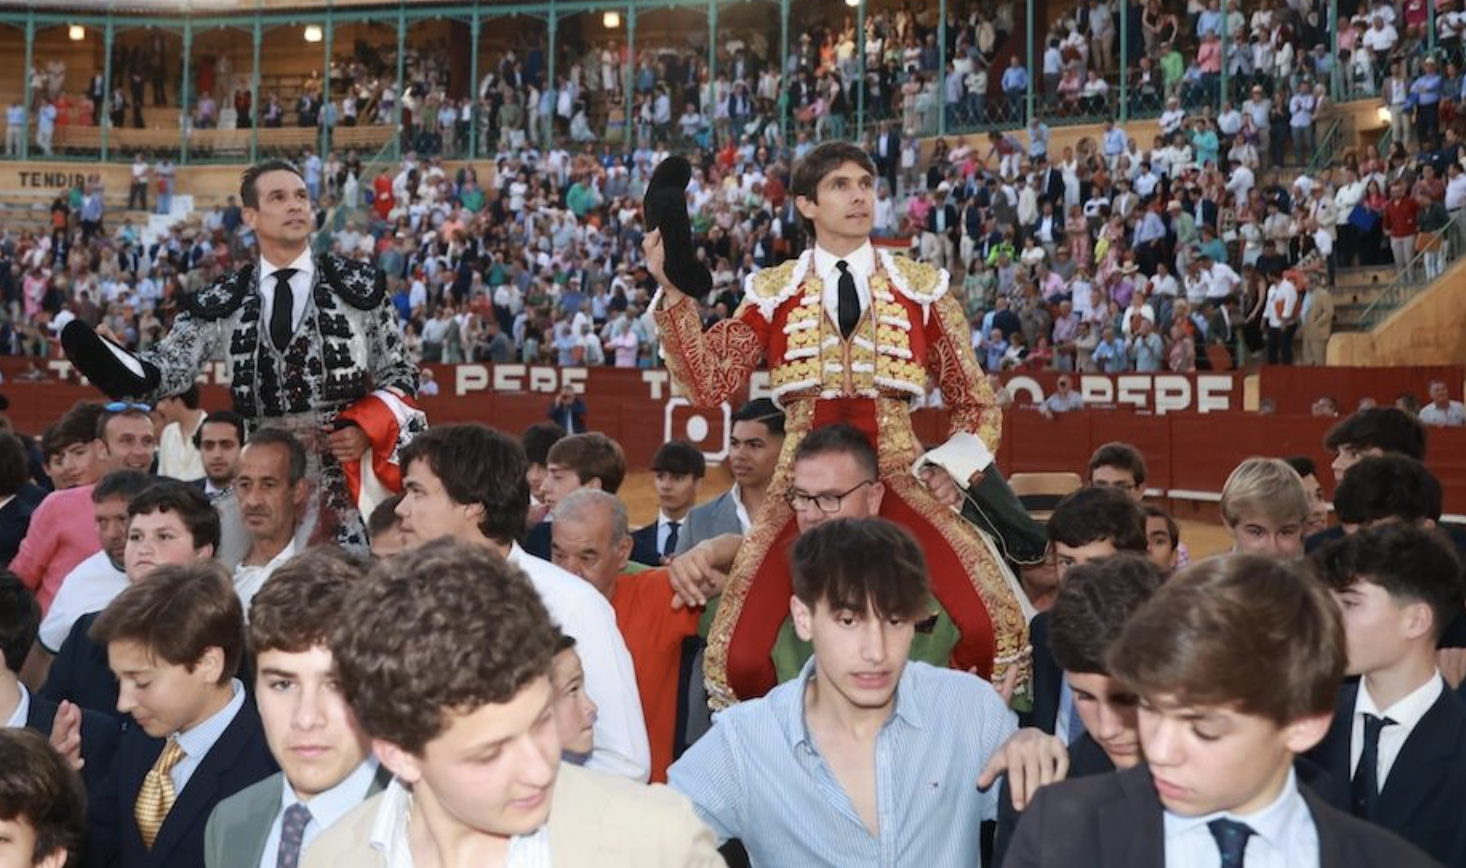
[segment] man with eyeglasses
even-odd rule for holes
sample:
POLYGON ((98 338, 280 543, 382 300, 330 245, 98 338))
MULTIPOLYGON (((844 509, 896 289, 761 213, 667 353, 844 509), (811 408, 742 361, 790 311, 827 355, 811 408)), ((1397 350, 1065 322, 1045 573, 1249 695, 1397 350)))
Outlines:
MULTIPOLYGON (((866 518, 878 516, 887 488, 879 478, 877 453, 864 434, 849 424, 837 423, 814 430, 800 444, 795 454, 789 486, 780 494, 793 511, 799 536, 825 523, 839 518, 866 518)), ((683 604, 698 608, 722 592, 735 556, 744 538, 740 534, 728 534, 707 540, 673 561, 670 567, 672 584, 683 604)), ((929 595, 924 616, 917 621, 910 659, 946 667, 962 636, 937 597, 929 595)), ((812 645, 798 638, 787 615, 774 634, 750 637, 772 662, 779 684, 796 677, 812 653, 812 645)), ((777 558, 779 568, 787 572, 787 545, 777 544, 771 548, 769 558, 777 558)))
POLYGON ((154 402, 186 391, 212 358, 224 358, 236 410, 247 419, 248 434, 262 427, 284 427, 305 443, 310 457, 308 473, 320 498, 312 542, 330 542, 366 553, 367 539, 358 503, 387 497, 386 481, 399 476, 390 456, 427 425, 424 415, 410 402, 418 387, 418 371, 402 351, 401 331, 381 273, 372 264, 329 254, 313 255, 310 244, 315 225, 312 202, 300 169, 283 160, 267 160, 244 171, 241 184, 242 215, 258 242, 258 258, 184 299, 184 307, 164 340, 148 350, 129 353, 107 332, 74 320, 61 334, 68 357, 98 388, 115 397, 154 402))

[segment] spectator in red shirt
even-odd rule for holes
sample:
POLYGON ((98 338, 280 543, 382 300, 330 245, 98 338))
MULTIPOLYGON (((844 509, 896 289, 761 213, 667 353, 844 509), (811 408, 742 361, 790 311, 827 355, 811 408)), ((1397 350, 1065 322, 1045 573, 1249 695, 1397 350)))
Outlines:
POLYGON ((1406 271, 1415 251, 1415 239, 1417 232, 1419 207, 1417 201, 1408 194, 1407 185, 1402 181, 1396 181, 1391 188, 1391 198, 1386 206, 1384 216, 1384 227, 1388 235, 1394 263, 1401 271, 1406 271))

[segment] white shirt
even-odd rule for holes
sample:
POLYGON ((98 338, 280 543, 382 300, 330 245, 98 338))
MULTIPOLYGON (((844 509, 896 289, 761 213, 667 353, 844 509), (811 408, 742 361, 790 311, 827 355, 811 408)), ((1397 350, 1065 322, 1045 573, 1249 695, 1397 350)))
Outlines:
POLYGON ((814 273, 823 283, 822 300, 826 311, 832 321, 838 324, 840 273, 837 266, 840 261, 846 262, 848 270, 854 279, 862 313, 870 304, 869 278, 876 268, 874 247, 868 242, 842 259, 816 245, 813 260, 814 273))
POLYGON ((1424 684, 1383 711, 1379 710, 1368 690, 1367 680, 1361 679, 1352 717, 1350 748, 1351 781, 1363 751, 1364 729, 1364 717, 1366 713, 1393 720, 1395 724, 1381 728, 1378 745, 1377 781, 1380 791, 1384 790, 1390 772, 1403 747, 1413 730, 1439 698, 1445 687, 1438 670, 1424 684))
POLYGON ((1318 833, 1313 817, 1297 786, 1295 773, 1291 771, 1280 795, 1273 803, 1252 815, 1244 816, 1223 812, 1196 817, 1181 817, 1168 811, 1163 814, 1165 868, 1215 868, 1219 863, 1218 845, 1207 824, 1214 819, 1225 818, 1246 823, 1255 833, 1248 839, 1243 861, 1248 868, 1307 868, 1320 865, 1318 833))
MULTIPOLYGON (((353 772, 333 787, 312 797, 305 805, 310 810, 310 819, 303 831, 300 852, 302 856, 320 834, 368 798, 368 793, 378 772, 379 764, 375 756, 369 756, 353 772)), ((288 780, 282 778, 282 794, 280 807, 270 828, 258 868, 277 868, 285 811, 292 806, 302 802, 288 780)))
POLYGON ((5 728, 12 729, 25 728, 28 718, 31 701, 29 693, 24 684, 17 682, 19 697, 17 705, 12 714, 5 724, 5 728))
POLYGON ((158 449, 158 475, 185 481, 200 479, 206 476, 200 452, 193 442, 193 436, 207 418, 206 414, 200 414, 198 423, 193 430, 184 434, 181 423, 175 422, 167 424, 161 434, 158 449))
MULTIPOLYGON (((292 293, 292 332, 298 328, 303 317, 312 286, 315 267, 309 246, 287 267, 296 269, 289 282, 292 293)), ((272 274, 281 269, 261 257, 258 287, 261 301, 260 325, 267 333, 271 320, 276 283, 272 274)))
POLYGON ((547 561, 530 555, 515 543, 506 559, 526 573, 552 617, 565 634, 575 639, 585 672, 585 690, 599 708, 594 727, 594 750, 587 767, 645 782, 650 770, 649 744, 633 664, 608 600, 589 583, 547 561))
POLYGON ((1420 410, 1418 417, 1422 424, 1436 426, 1461 426, 1466 425, 1466 405, 1458 401, 1449 401, 1446 409, 1442 410, 1433 402, 1427 405, 1420 410))
POLYGON ((1264 316, 1269 328, 1283 328, 1286 322, 1294 317, 1298 301, 1298 293, 1296 287, 1289 280, 1282 280, 1268 288, 1264 316))
MULTIPOLYGON (((415 868, 411 852, 409 833, 413 795, 395 777, 382 794, 370 833, 369 846, 382 854, 383 868, 415 868)), ((527 836, 511 837, 504 868, 551 868, 551 852, 547 824, 527 836)))
POLYGON ((101 611, 128 586, 125 572, 113 565, 105 550, 100 550, 81 562, 66 575, 40 626, 39 643, 52 654, 58 653, 77 620, 87 614, 101 611))
POLYGON ((273 559, 262 565, 247 565, 241 563, 235 567, 233 577, 234 587, 243 607, 247 619, 252 598, 263 586, 276 569, 296 554, 297 550, 296 540, 292 539, 273 559))

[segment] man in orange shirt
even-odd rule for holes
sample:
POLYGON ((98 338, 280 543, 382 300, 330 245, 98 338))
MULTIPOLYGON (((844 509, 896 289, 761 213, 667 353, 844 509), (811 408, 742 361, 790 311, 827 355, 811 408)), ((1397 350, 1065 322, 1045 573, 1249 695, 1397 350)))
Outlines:
POLYGON ((674 593, 666 568, 627 573, 633 543, 626 509, 616 496, 598 489, 581 488, 561 499, 553 510, 551 555, 554 564, 588 581, 609 599, 633 662, 651 749, 651 782, 666 782, 667 767, 672 763, 682 656, 683 639, 697 634, 701 610, 674 606, 674 593))

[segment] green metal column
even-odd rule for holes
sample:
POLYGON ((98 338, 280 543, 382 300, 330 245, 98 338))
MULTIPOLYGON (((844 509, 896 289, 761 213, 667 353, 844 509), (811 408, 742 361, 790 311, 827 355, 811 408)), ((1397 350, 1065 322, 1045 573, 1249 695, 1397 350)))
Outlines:
POLYGON ((1331 54, 1330 97, 1336 102, 1341 99, 1342 81, 1343 83, 1341 65, 1339 59, 1339 12, 1337 0, 1330 0, 1327 19, 1330 33, 1331 47, 1331 54))
POLYGON ((859 0, 857 11, 857 41, 859 80, 860 86, 857 90, 856 141, 863 141, 863 137, 865 122, 865 108, 867 85, 867 66, 865 28, 865 22, 866 0, 859 0))
POLYGON ((1026 96, 1026 112, 1023 120, 1025 127, 1034 116, 1035 112, 1035 99, 1034 50, 1035 28, 1034 24, 1035 10, 1035 0, 1026 0, 1025 6, 1026 52, 1027 83, 1026 96))
POLYGON ((947 55, 946 51, 947 33, 948 0, 940 0, 939 4, 938 47, 939 53, 938 76, 938 135, 945 135, 947 131, 947 125, 946 120, 948 112, 946 97, 947 55))
POLYGON ((100 143, 100 160, 105 163, 109 155, 110 113, 109 108, 111 89, 111 74, 112 54, 115 36, 115 29, 111 11, 109 10, 104 32, 103 75, 103 103, 98 114, 100 143))
MULTIPOLYGON (((781 36, 780 63, 778 80, 780 93, 776 94, 780 115, 781 140, 788 144, 789 126, 788 83, 789 37, 791 4, 792 0, 780 0, 780 28, 781 36)), ((862 92, 866 84, 862 80, 860 87, 862 92)), ((862 57, 860 63, 864 62, 862 57)))
POLYGON ((1118 85, 1119 97, 1118 117, 1121 124, 1125 123, 1128 118, 1128 29, 1130 0, 1119 0, 1120 5, 1119 26, 1119 80, 1118 85))
POLYGON ((637 14, 636 6, 634 0, 628 7, 626 23, 627 33, 626 50, 627 54, 626 77, 624 84, 624 134, 625 144, 628 149, 633 147, 635 140, 635 128, 634 103, 637 68, 635 41, 637 14))
MULTIPOLYGON (((548 16, 548 42, 547 79, 541 92, 555 87, 557 43, 558 15, 554 7, 554 0, 551 0, 548 16)), ((549 118, 539 118, 544 128, 542 139, 542 145, 547 148, 553 144, 553 132, 555 112, 559 101, 552 101, 551 109, 549 118)))
POLYGON ((1222 15, 1220 40, 1221 46, 1220 92, 1217 107, 1219 112, 1221 104, 1229 100, 1227 55, 1228 51, 1228 30, 1229 0, 1221 0, 1221 11, 1222 15))
POLYGON ((404 132, 402 128, 402 108, 406 90, 405 75, 405 59, 407 26, 405 6, 399 6, 397 24, 396 89, 397 99, 394 105, 394 114, 393 123, 396 128, 393 151, 395 159, 400 159, 402 152, 402 143, 404 132))
POLYGON ((261 73, 260 69, 262 37, 262 25, 259 11, 257 8, 254 15, 252 41, 251 109, 252 115, 249 148, 249 159, 251 163, 258 162, 259 130, 265 105, 261 91, 261 73))
MULTIPOLYGON (((1437 37, 1436 26, 1437 3, 1433 0, 1427 0, 1428 6, 1428 12, 1426 20, 1427 24, 1427 50, 1429 54, 1434 54, 1436 47, 1436 41, 1437 37)), ((1337 50, 1335 53, 1335 63, 1337 66, 1337 50)), ((1335 35, 1337 38, 1337 28, 1335 28, 1335 35)))
MULTIPOLYGON (((718 2, 714 1, 709 3, 708 14, 708 54, 710 94, 715 94, 717 71, 717 38, 718 16, 718 2)), ((713 106, 702 106, 703 112, 710 117, 713 106)))
POLYGON ((468 96, 470 103, 470 125, 467 158, 472 159, 478 157, 479 117, 479 44, 481 28, 481 17, 479 8, 475 6, 471 22, 470 83, 468 96))
POLYGON ((24 122, 20 145, 20 156, 22 160, 29 158, 29 153, 31 133, 30 126, 32 119, 31 105, 32 99, 31 84, 35 35, 35 15, 34 8, 29 8, 26 14, 23 83, 24 122))
POLYGON ((191 69, 191 59, 193 36, 192 19, 185 19, 183 37, 182 79, 179 102, 180 108, 180 130, 181 134, 180 165, 187 165, 189 161, 190 139, 193 126, 190 113, 190 104, 192 96, 191 69))
MULTIPOLYGON (((329 116, 325 110, 327 105, 332 100, 331 77, 330 67, 333 53, 334 29, 334 14, 332 6, 327 6, 323 38, 323 87, 321 111, 321 119, 329 116)), ((319 156, 324 161, 330 148, 331 124, 323 123, 320 127, 320 147, 319 156)))

